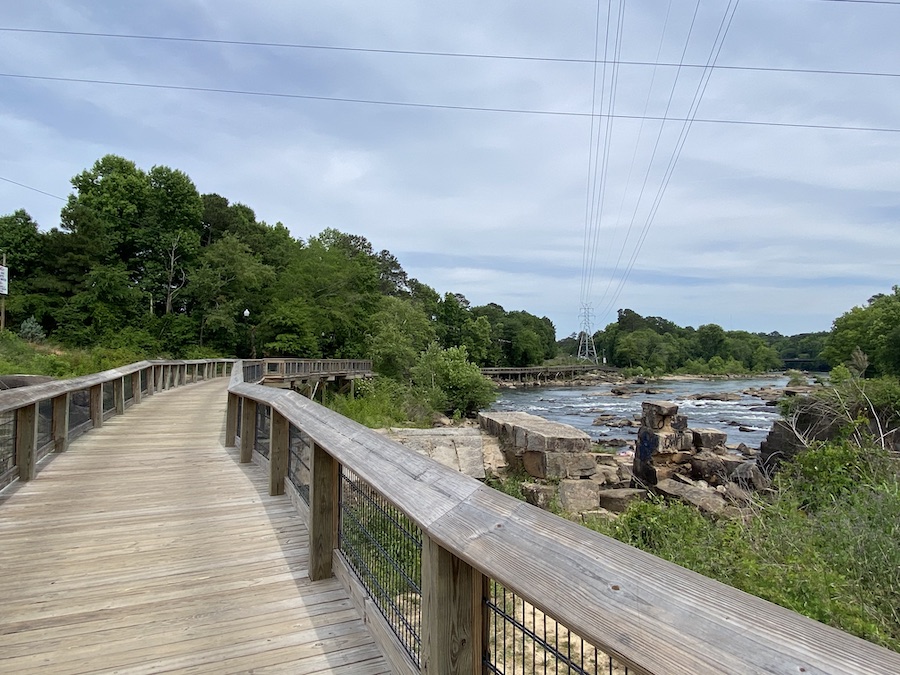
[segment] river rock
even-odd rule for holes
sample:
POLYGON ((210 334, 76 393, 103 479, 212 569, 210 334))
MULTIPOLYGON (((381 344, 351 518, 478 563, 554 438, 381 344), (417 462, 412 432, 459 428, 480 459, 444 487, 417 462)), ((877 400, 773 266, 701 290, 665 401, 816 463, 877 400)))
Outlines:
POLYGON ((765 490, 771 487, 771 483, 760 469, 755 460, 745 461, 731 473, 731 480, 741 487, 747 490, 765 490))
POLYGON ((667 429, 671 429, 671 418, 677 414, 678 409, 678 405, 672 402, 660 401, 646 401, 642 403, 642 413, 641 420, 642 426, 654 431, 661 431, 667 429))
POLYGON ((533 477, 543 479, 559 479, 589 477, 597 472, 597 465, 593 453, 580 453, 532 451, 528 450, 522 456, 523 466, 526 472, 533 477))
POLYGON ((596 509, 599 505, 599 486, 592 480, 562 480, 559 484, 558 493, 560 506, 563 511, 569 513, 578 513, 596 509))
POLYGON ((667 497, 676 499, 696 507, 702 512, 711 515, 717 515, 723 512, 727 505, 724 497, 714 490, 704 489, 698 486, 691 486, 669 479, 658 482, 655 487, 656 491, 667 497))
POLYGON ((691 458, 690 462, 694 479, 707 481, 711 485, 716 485, 723 484, 727 478, 727 472, 723 460, 717 455, 707 450, 702 450, 691 458))
MULTIPOLYGON (((387 436, 420 454, 428 456, 446 466, 476 479, 485 480, 485 448, 486 440, 477 428, 455 428, 413 429, 389 429, 384 432, 387 436)), ((488 439, 488 445, 492 445, 492 439, 488 439)))
POLYGON ((686 397, 687 399, 694 400, 727 401, 738 401, 741 399, 741 395, 733 392, 708 392, 706 393, 700 393, 691 395, 686 397))
POLYGON ((598 464, 596 468, 596 473, 590 476, 591 480, 599 485, 614 485, 619 483, 618 469, 616 466, 602 465, 598 464))
POLYGON ((693 446, 698 449, 712 449, 719 445, 724 445, 727 440, 727 434, 716 429, 706 428, 695 428, 690 430, 693 438, 693 446))
POLYGON ((599 503, 601 507, 615 513, 623 513, 631 502, 636 500, 645 499, 648 495, 647 491, 642 489, 628 488, 618 488, 620 489, 599 490, 599 503))
POLYGON ((753 498, 750 492, 743 488, 733 481, 729 481, 724 486, 724 495, 727 500, 740 506, 747 505, 753 502, 753 498))
POLYGON ((557 490, 555 486, 527 482, 520 485, 525 499, 528 503, 543 509, 548 510, 552 501, 556 497, 557 490))

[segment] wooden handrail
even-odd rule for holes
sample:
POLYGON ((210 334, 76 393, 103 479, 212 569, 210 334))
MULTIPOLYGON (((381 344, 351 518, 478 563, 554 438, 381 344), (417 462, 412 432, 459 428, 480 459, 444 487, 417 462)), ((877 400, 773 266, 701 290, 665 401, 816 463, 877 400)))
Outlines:
MULTIPOLYGON (((242 368, 234 368, 229 390, 229 404, 245 399, 265 404, 311 438, 315 449, 360 477, 419 526, 428 545, 436 544, 448 555, 484 576, 497 581, 576 634, 638 672, 665 674, 760 673, 787 674, 808 673, 872 673, 894 675, 900 671, 900 655, 658 558, 491 489, 292 392, 242 382, 242 368)), ((432 672, 426 664, 443 663, 427 649, 448 650, 457 656, 469 649, 464 638, 453 641, 428 621, 448 621, 446 609, 422 613, 423 672, 432 672)), ((428 578, 423 569, 423 607, 434 607, 435 598, 447 596, 446 578, 428 578)), ((312 538, 309 569, 319 568, 331 553, 318 551, 312 538)), ((331 513, 312 494, 309 514, 331 513)), ((462 616, 478 617, 477 608, 454 616, 452 624, 462 616)), ((462 625, 460 635, 478 634, 462 625)), ((310 531, 329 529, 311 522, 310 531)), ((446 570, 446 561, 431 566, 446 570)))
POLYGON ((234 363, 235 359, 213 359, 211 360, 163 360, 143 361, 93 374, 0 391, 0 413, 11 411, 29 404, 47 400, 63 394, 88 389, 96 385, 114 382, 127 375, 156 366, 162 367, 199 365, 208 363, 227 364, 234 363))
POLYGON ((25 481, 34 479, 40 452, 51 446, 53 452, 64 452, 70 439, 69 408, 71 394, 88 390, 90 418, 87 424, 95 428, 102 426, 105 416, 124 413, 127 404, 125 393, 125 378, 131 378, 132 392, 131 401, 138 404, 141 400, 141 373, 146 371, 148 395, 155 389, 163 389, 198 380, 200 367, 204 367, 204 377, 209 377, 209 366, 214 366, 217 374, 220 365, 225 375, 229 364, 234 363, 235 359, 212 359, 214 360, 143 361, 98 373, 7 390, 0 392, 0 413, 14 413, 16 420, 16 432, 13 439, 16 460, 13 469, 0 473, 0 490, 16 480, 25 481), (39 449, 37 430, 39 405, 47 401, 51 402, 50 441, 39 449), (111 382, 113 393, 112 409, 104 412, 103 387, 111 382))

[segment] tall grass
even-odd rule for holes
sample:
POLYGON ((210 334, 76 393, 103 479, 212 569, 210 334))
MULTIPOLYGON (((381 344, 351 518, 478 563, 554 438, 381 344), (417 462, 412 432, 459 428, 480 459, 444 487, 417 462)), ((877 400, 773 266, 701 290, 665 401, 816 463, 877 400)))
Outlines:
POLYGON ((129 349, 96 347, 89 349, 64 349, 50 345, 29 343, 9 331, 2 331, 0 335, 0 375, 18 374, 45 375, 58 378, 68 378, 98 372, 144 359, 144 354, 129 349))

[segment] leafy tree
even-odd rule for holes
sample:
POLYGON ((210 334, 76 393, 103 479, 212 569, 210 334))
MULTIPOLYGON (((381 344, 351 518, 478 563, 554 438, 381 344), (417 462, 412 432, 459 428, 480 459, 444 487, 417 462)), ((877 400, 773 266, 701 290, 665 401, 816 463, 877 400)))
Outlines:
POLYGON ((261 292, 275 280, 275 271, 260 262, 247 246, 230 233, 203 250, 199 262, 192 275, 192 282, 188 290, 190 308, 199 318, 199 345, 209 344, 227 353, 235 353, 235 347, 240 339, 246 346, 250 341, 250 326, 241 323, 243 309, 250 309, 252 318, 264 316, 261 311, 266 303, 261 292))
POLYGON ((367 353, 373 361, 373 367, 377 373, 403 381, 408 380, 419 356, 423 352, 434 342, 436 336, 433 324, 418 305, 411 300, 388 296, 381 298, 379 309, 372 318, 372 327, 367 343, 367 353))
POLYGON ((900 365, 897 358, 899 348, 897 343, 900 333, 897 329, 900 324, 900 286, 894 286, 891 294, 879 294, 870 299, 866 307, 854 307, 834 321, 831 333, 828 337, 822 355, 833 365, 850 362, 854 350, 858 348, 870 358, 869 366, 870 374, 889 374, 900 375, 900 365))
POLYGON ((481 375, 479 367, 468 360, 465 347, 452 347, 444 350, 435 342, 422 354, 412 371, 413 381, 425 394, 433 408, 444 411, 455 416, 470 416, 496 399, 496 385, 481 375))
POLYGON ((699 327, 697 331, 696 338, 698 349, 698 355, 705 359, 709 360, 716 356, 723 357, 726 353, 727 338, 724 330, 718 324, 707 324, 699 327))

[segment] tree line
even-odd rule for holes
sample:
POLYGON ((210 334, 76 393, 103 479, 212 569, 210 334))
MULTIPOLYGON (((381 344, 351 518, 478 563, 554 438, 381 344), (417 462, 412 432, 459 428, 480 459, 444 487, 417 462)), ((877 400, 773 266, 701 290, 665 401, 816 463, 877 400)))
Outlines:
MULTIPOLYGON (((709 374, 736 374, 771 371, 783 368, 786 360, 800 360, 806 369, 819 370, 828 368, 821 355, 828 332, 813 333, 787 337, 776 332, 767 334, 742 331, 727 331, 717 324, 706 324, 696 328, 679 326, 664 318, 651 316, 645 317, 630 309, 619 309, 616 321, 592 335, 598 355, 611 365, 648 374, 676 373, 709 374)), ((579 335, 573 335, 560 341, 561 352, 573 355, 577 353, 579 335)))
POLYGON ((367 238, 330 229, 304 240, 293 237, 285 225, 260 222, 251 208, 216 194, 200 194, 188 174, 167 166, 154 166, 147 172, 121 156, 107 155, 72 179, 73 190, 61 212, 61 227, 42 232, 24 209, 0 218, 0 250, 6 251, 11 291, 7 300, 8 324, 16 330, 23 324, 65 346, 81 347, 101 344, 148 356, 194 357, 217 356, 285 356, 319 358, 372 358, 379 373, 399 377, 410 375, 420 355, 433 343, 442 349, 463 348, 465 359, 480 366, 525 366, 538 364, 556 354, 555 328, 549 320, 521 311, 507 311, 495 304, 474 308, 461 294, 440 293, 405 272, 397 258, 387 250, 377 252, 367 238))

